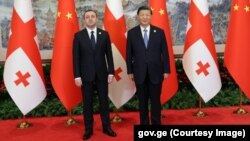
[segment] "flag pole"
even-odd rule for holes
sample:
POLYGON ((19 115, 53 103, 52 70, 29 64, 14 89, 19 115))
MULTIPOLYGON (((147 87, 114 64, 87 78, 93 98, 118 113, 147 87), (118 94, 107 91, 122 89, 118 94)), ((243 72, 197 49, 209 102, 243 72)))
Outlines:
POLYGON ((240 97, 239 104, 239 108, 235 111, 232 113, 239 114, 246 114, 249 112, 243 108, 242 107, 242 99, 243 93, 240 89, 240 97))
POLYGON ((26 121, 26 119, 25 114, 22 119, 21 123, 18 124, 17 127, 18 128, 22 129, 31 127, 32 125, 32 124, 26 121))
POLYGON ((119 111, 119 109, 115 108, 115 112, 114 110, 115 114, 115 115, 111 120, 111 122, 118 123, 122 122, 124 119, 125 118, 122 118, 119 114, 120 109, 119 111))
POLYGON ((161 112, 161 119, 167 118, 166 117, 166 115, 161 112))
POLYGON ((200 95, 199 98, 199 110, 195 113, 192 115, 198 117, 203 117, 207 116, 207 113, 206 113, 201 110, 202 108, 202 100, 200 95))
POLYGON ((68 126, 75 124, 76 124, 79 122, 73 118, 72 115, 72 110, 71 110, 69 111, 68 112, 68 118, 65 122, 64 124, 68 126))
POLYGON ((165 114, 161 114, 161 117, 162 119, 167 117, 166 116, 165 114))

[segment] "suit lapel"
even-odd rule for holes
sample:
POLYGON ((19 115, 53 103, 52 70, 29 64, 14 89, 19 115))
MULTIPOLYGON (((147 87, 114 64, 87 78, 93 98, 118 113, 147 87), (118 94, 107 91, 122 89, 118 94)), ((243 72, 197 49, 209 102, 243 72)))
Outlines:
POLYGON ((101 47, 101 41, 103 38, 103 34, 101 30, 97 28, 97 41, 96 45, 97 43, 96 47, 97 49, 101 47))
POLYGON ((87 47, 91 48, 92 49, 93 49, 90 38, 89 37, 86 27, 83 31, 83 38, 84 36, 83 40, 84 38, 86 42, 83 44, 87 43, 87 47))
POLYGON ((139 39, 139 41, 142 45, 144 48, 145 50, 146 47, 144 43, 143 34, 142 36, 140 25, 138 25, 136 29, 136 34, 138 35, 136 35, 139 39))
POLYGON ((156 31, 154 27, 150 25, 150 31, 149 36, 148 47, 152 46, 150 45, 154 37, 154 34, 156 31))

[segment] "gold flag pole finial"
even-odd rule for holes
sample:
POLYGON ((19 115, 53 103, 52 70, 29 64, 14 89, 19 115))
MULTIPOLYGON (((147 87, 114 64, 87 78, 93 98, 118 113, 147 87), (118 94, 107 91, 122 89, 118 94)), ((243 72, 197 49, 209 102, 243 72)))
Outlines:
POLYGON ((206 113, 201 110, 202 108, 202 100, 200 96, 199 97, 199 109, 196 113, 192 114, 197 117, 203 117, 207 116, 207 113, 206 113))
POLYGON ((26 117, 24 115, 21 122, 21 123, 18 124, 17 127, 18 128, 22 129, 31 127, 32 125, 32 124, 26 121, 26 117))
POLYGON ((111 120, 111 122, 118 123, 122 122, 122 121, 125 119, 121 117, 118 113, 119 113, 119 109, 116 108, 115 111, 115 115, 111 120))
POLYGON ((239 108, 235 111, 232 113, 239 114, 246 114, 249 112, 243 108, 242 107, 242 97, 243 93, 244 92, 240 91, 240 103, 239 108))
POLYGON ((79 122, 75 120, 72 116, 72 111, 68 111, 68 118, 65 122, 65 125, 69 126, 75 124, 77 124, 79 122))

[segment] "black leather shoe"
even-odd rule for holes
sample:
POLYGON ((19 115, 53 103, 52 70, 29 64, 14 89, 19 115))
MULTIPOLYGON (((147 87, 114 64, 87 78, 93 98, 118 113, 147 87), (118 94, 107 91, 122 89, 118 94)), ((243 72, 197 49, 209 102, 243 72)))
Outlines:
POLYGON ((103 133, 109 135, 107 136, 115 137, 118 135, 110 128, 105 128, 107 129, 103 129, 103 133))
POLYGON ((92 134, 93 136, 93 131, 86 131, 84 135, 83 136, 83 140, 88 140, 91 136, 92 134))

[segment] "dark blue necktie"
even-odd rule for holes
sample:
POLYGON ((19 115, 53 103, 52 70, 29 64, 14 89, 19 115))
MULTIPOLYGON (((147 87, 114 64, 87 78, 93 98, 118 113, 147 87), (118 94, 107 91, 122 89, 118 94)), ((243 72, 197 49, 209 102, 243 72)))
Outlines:
POLYGON ((95 42, 94 31, 91 31, 91 39, 92 47, 95 48, 95 42))
POLYGON ((144 40, 145 46, 147 49, 148 41, 147 29, 144 29, 144 40))

